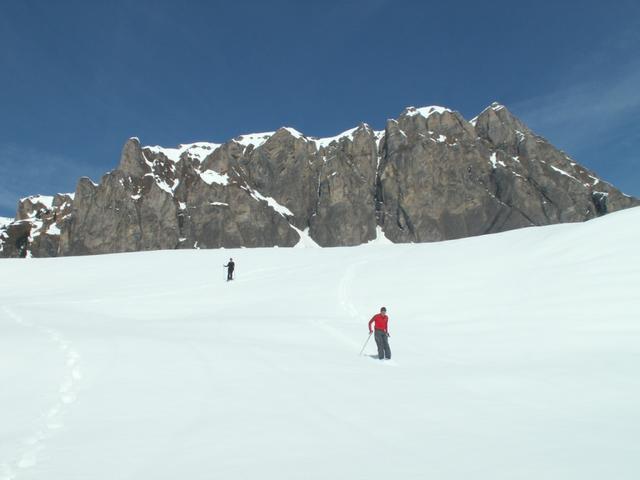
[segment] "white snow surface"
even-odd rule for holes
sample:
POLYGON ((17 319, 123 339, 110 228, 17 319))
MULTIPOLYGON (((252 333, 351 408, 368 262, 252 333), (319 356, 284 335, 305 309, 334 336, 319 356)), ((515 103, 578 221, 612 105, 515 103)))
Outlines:
POLYGON ((440 114, 447 112, 451 112, 451 110, 445 107, 432 105, 433 106, 428 106, 417 108, 412 106, 406 108, 405 113, 407 116, 411 116, 420 115, 426 118, 435 113, 440 114))
POLYGON ((387 238, 382 228, 383 227, 377 226, 376 229, 376 238, 372 240, 367 243, 369 245, 393 245, 393 242, 387 238))
POLYGON ((576 181, 580 183, 581 183, 578 179, 571 175, 567 172, 563 170, 552 165, 551 164, 551 168, 555 171, 576 181))
POLYGON ((305 135, 295 129, 291 127, 283 127, 284 129, 285 130, 289 132, 290 134, 296 138, 306 138, 305 135))
POLYGON ((321 248, 311 237, 309 234, 309 228, 301 230, 292 225, 290 226, 300 235, 300 239, 294 248, 321 248))
POLYGON ((57 224, 53 223, 51 224, 50 224, 46 233, 50 235, 59 235, 61 234, 61 230, 59 228, 57 224))
MULTIPOLYGON (((320 149, 322 147, 328 147, 331 143, 336 142, 343 138, 346 138, 353 141, 354 137, 354 133, 361 127, 357 126, 347 130, 334 136, 321 138, 309 137, 309 140, 315 143, 317 149, 320 149)), ((370 126, 364 123, 364 127, 372 132, 374 137, 376 141, 376 146, 379 147, 380 142, 384 136, 385 130, 377 131, 372 130, 370 126)))
POLYGON ((492 165, 492 169, 496 169, 498 165, 503 166, 501 167, 506 167, 506 165, 503 161, 499 160, 497 160, 497 156, 496 152, 493 152, 491 155, 489 160, 492 165))
MULTIPOLYGON (((184 250, 48 259, 3 260, 0 281, 0 474, 1 480, 134 479, 393 479, 484 480, 597 479, 636 480, 640 468, 640 296, 636 291, 640 281, 640 207, 584 223, 532 228, 442 243, 319 249, 184 250), (383 304, 388 310, 393 360, 383 361, 357 355, 368 336, 367 321, 383 304), (236 280, 225 283, 222 266, 232 256, 236 263, 236 280)), ((372 339, 364 350, 368 356, 376 350, 372 339)))
POLYGON ((276 132, 263 132, 260 133, 245 134, 235 138, 233 141, 237 143, 246 147, 252 144, 254 148, 258 148, 268 140, 276 132))
POLYGON ((0 217, 0 228, 6 227, 7 226, 15 221, 15 219, 14 218, 4 217, 0 217))
POLYGON ((182 144, 175 148, 157 146, 146 146, 142 148, 157 153, 162 153, 170 160, 174 162, 178 162, 183 154, 187 151, 187 156, 200 162, 201 162, 209 155, 222 145, 220 144, 205 142, 195 142, 197 143, 186 144, 182 144))
POLYGON ((221 174, 213 170, 206 170, 199 173, 200 177, 203 181, 209 185, 211 185, 214 183, 222 185, 229 185, 229 179, 227 174, 221 174))
POLYGON ((339 141, 342 138, 347 138, 353 141, 353 134, 357 131, 359 127, 354 127, 343 132, 337 135, 332 137, 318 138, 310 138, 311 141, 315 143, 317 149, 329 146, 331 143, 339 141))
POLYGON ((376 141, 376 147, 379 148, 380 146, 380 144, 385 135, 385 130, 380 130, 378 131, 373 131, 376 141))
POLYGON ((34 204, 39 203, 43 204, 46 208, 51 209, 53 205, 54 196, 40 195, 32 195, 28 197, 26 197, 21 199, 21 201, 24 201, 28 199, 34 204))
POLYGON ((265 202, 280 215, 286 218, 288 216, 294 216, 292 212, 286 207, 280 204, 274 199, 271 197, 266 197, 259 192, 255 190, 251 189, 247 187, 243 187, 249 192, 252 197, 256 200, 265 202))

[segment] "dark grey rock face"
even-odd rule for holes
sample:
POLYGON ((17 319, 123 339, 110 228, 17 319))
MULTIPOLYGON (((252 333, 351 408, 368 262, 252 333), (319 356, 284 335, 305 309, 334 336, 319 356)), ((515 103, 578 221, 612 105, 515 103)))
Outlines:
POLYGON ((527 226, 583 221, 617 210, 640 205, 637 199, 626 196, 529 130, 503 106, 494 103, 470 122, 444 107, 407 108, 396 120, 388 120, 385 130, 377 133, 365 124, 330 139, 314 139, 286 127, 274 132, 241 136, 222 145, 199 143, 172 149, 142 146, 134 137, 124 145, 119 166, 95 184, 86 178, 80 179, 75 194, 53 197, 31 197, 20 202, 15 222, 0 229, 0 257, 75 255, 163 249, 295 246, 305 234, 321 246, 357 245, 375 239, 379 230, 392 242, 429 242, 504 231, 527 226))
POLYGON ((346 137, 320 148, 320 163, 314 209, 309 219, 310 235, 320 246, 346 246, 357 245, 372 240, 376 237, 376 207, 375 203, 377 182, 377 170, 379 157, 376 133, 365 125, 361 125, 352 134, 350 138, 346 137))
MULTIPOLYGON (((105 175, 98 186, 87 179, 81 179, 75 196, 73 222, 63 237, 60 247, 61 255, 68 255, 185 248, 293 246, 299 238, 285 218, 258 198, 254 190, 234 169, 222 173, 207 169, 201 170, 200 163, 184 156, 175 161, 167 158, 164 154, 141 148, 137 139, 130 139, 125 146, 119 168, 105 175)), ((220 164, 227 164, 227 160, 221 157, 220 164)), ((232 156, 230 160, 234 165, 236 159, 232 156)))
POLYGON ((16 221, 5 227, 0 229, 0 255, 5 258, 23 258, 27 256, 29 252, 29 237, 31 230, 31 223, 27 221, 16 221))

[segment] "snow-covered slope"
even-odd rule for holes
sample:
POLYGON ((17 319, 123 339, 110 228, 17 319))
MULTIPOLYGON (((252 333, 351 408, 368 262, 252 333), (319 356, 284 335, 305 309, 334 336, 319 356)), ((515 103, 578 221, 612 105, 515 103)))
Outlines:
MULTIPOLYGON (((409 245, 372 244, 353 248, 174 251, 83 257, 2 261, 0 286, 0 480, 135 479, 492 479, 635 479, 640 469, 640 295, 639 207, 583 223, 534 228, 450 242, 409 245), (367 336, 367 320, 384 304, 389 310, 393 360, 384 362, 357 355, 367 336), (237 263, 237 280, 226 284, 222 265, 231 255, 237 263)), ((375 352, 371 341, 365 353, 375 352)))

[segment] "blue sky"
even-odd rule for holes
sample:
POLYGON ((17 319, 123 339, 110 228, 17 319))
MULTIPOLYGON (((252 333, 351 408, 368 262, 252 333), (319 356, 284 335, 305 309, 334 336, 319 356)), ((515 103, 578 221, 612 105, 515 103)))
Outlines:
POLYGON ((532 129, 630 195, 640 195, 640 3, 636 1, 445 2, 388 0, 316 1, 94 1, 0 0, 0 216, 13 216, 20 196, 73 191, 80 175, 98 179, 117 165, 122 145, 130 136, 138 136, 143 144, 171 146, 196 141, 225 141, 242 133, 269 131, 285 125, 315 136, 331 136, 364 121, 378 129, 409 105, 445 105, 471 118, 494 100, 504 103, 532 129))

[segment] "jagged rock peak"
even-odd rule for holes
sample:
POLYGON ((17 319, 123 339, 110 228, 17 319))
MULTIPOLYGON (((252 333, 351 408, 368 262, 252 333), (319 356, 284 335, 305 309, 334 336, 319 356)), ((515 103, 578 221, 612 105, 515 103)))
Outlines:
POLYGON ((503 105, 497 102, 493 102, 490 106, 486 108, 476 117, 471 122, 474 126, 479 137, 489 141, 497 146, 512 145, 522 140, 524 136, 533 134, 529 128, 514 115, 503 105))
POLYGON ((136 137, 131 137, 125 144, 122 150, 121 157, 118 169, 128 176, 140 177, 147 173, 149 169, 144 160, 142 149, 139 139, 136 137))
POLYGON ((280 131, 285 131, 289 133, 292 136, 296 138, 306 138, 306 136, 302 133, 291 127, 284 126, 277 130, 280 131))
POLYGON ((291 127, 283 126, 278 129, 268 140, 277 139, 283 139, 289 140, 292 138, 295 140, 303 139, 301 140, 308 141, 307 137, 302 133, 291 127))
POLYGON ((622 194, 532 132, 503 105, 495 101, 470 123, 455 111, 441 106, 407 107, 397 119, 387 120, 385 131, 374 131, 365 122, 329 138, 310 137, 288 126, 275 131, 241 135, 223 144, 200 142, 169 148, 155 146, 141 147, 138 138, 130 138, 123 147, 119 167, 102 178, 98 186, 85 177, 78 181, 75 197, 34 197, 22 203, 25 220, 13 222, 0 231, 0 256, 51 256, 182 248, 295 246, 305 234, 320 246, 358 245, 374 239, 378 230, 393 242, 419 242, 452 239, 536 225, 579 221, 640 204, 638 200, 622 194))
POLYGON ((492 104, 487 107, 479 114, 470 121, 475 126, 480 118, 486 118, 494 120, 498 120, 502 123, 516 127, 522 131, 530 132, 529 128, 506 107, 505 105, 498 102, 492 102, 492 104))
POLYGON ((398 119, 399 128, 409 136, 418 135, 426 136, 435 133, 442 135, 452 140, 465 138, 471 140, 476 137, 473 126, 468 122, 457 112, 442 106, 428 106, 419 108, 413 107, 407 107, 403 112, 398 119))

